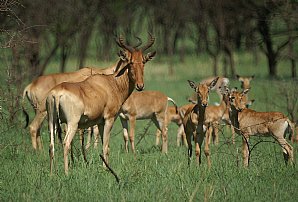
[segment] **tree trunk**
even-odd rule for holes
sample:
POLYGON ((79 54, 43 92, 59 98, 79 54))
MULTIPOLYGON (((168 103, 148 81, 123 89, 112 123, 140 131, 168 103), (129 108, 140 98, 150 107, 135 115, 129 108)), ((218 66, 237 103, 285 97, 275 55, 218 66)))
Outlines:
POLYGON ((90 39, 94 28, 93 23, 89 23, 90 26, 88 26, 83 30, 82 31, 80 35, 79 42, 79 68, 83 68, 85 64, 86 55, 90 39))
POLYGON ((258 28, 258 29, 262 37, 266 48, 264 50, 267 57, 269 72, 269 76, 272 77, 276 77, 277 75, 276 67, 277 63, 277 55, 273 49, 273 44, 270 32, 270 27, 268 23, 271 22, 265 14, 260 16, 259 15, 258 28))
POLYGON ((69 47, 66 46, 68 45, 63 44, 65 45, 62 45, 61 49, 61 53, 60 57, 61 55, 60 62, 60 72, 63 73, 65 72, 65 67, 66 63, 69 53, 69 47))
POLYGON ((277 62, 275 54, 271 53, 267 57, 269 68, 269 76, 272 77, 276 77, 277 75, 277 70, 276 65, 277 67, 277 62))

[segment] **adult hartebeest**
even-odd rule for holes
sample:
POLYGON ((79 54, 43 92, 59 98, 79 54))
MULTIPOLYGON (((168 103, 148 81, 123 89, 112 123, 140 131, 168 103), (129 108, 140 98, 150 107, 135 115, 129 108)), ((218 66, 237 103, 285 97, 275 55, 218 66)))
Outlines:
POLYGON ((167 154, 168 146, 167 124, 166 115, 168 107, 168 101, 170 101, 174 104, 177 114, 177 106, 174 100, 163 93, 158 91, 144 91, 140 92, 133 92, 125 102, 122 106, 120 112, 120 118, 122 125, 123 129, 123 133, 125 144, 125 149, 128 153, 128 137, 131 144, 131 149, 133 153, 135 153, 134 138, 135 124, 136 120, 151 119, 157 128, 157 129, 161 131, 162 135, 162 152, 167 154), (128 133, 128 122, 129 120, 130 130, 128 135, 128 133))
POLYGON ((294 129, 294 124, 283 114, 279 112, 259 112, 246 108, 246 102, 247 104, 246 95, 250 89, 246 89, 241 92, 235 90, 231 91, 229 96, 230 104, 230 118, 231 122, 235 129, 236 133, 242 136, 243 142, 243 162, 244 166, 248 166, 249 162, 249 158, 248 141, 251 136, 257 135, 268 136, 272 136, 279 144, 282 148, 286 164, 289 159, 291 164, 293 161, 293 150, 292 146, 288 143, 284 137, 285 133, 289 127, 294 129))
POLYGON ((27 97, 33 107, 35 111, 35 116, 32 122, 30 123, 29 128, 31 136, 32 143, 33 149, 41 149, 42 147, 40 136, 40 131, 41 125, 43 121, 47 114, 46 110, 45 101, 46 103, 46 98, 50 90, 57 85, 63 82, 79 82, 84 80, 90 76, 94 74, 112 74, 116 68, 116 64, 112 66, 105 69, 97 68, 86 67, 74 72, 64 73, 58 73, 47 75, 40 76, 31 83, 25 87, 23 94, 23 111, 26 117, 26 127, 28 126, 29 116, 27 112, 25 111, 24 106, 25 97, 27 97))
MULTIPOLYGON (((209 95, 209 91, 215 86, 218 80, 218 77, 213 80, 213 81, 209 83, 205 83, 196 85, 194 81, 188 81, 190 86, 194 89, 197 95, 197 104, 187 110, 183 119, 183 124, 186 135, 188 145, 188 149, 189 163, 192 155, 192 148, 191 139, 194 135, 195 147, 196 157, 196 161, 201 165, 201 148, 205 135, 206 127, 204 127, 205 113, 206 108, 208 104, 209 95)), ((209 147, 208 149, 209 144, 205 144, 204 152, 207 158, 209 168, 211 165, 209 153, 209 147)), ((207 141, 210 137, 206 137, 207 141)))
POLYGON ((54 154, 54 135, 56 124, 59 119, 61 123, 67 123, 67 129, 66 136, 64 140, 64 163, 65 173, 68 174, 68 153, 73 138, 78 128, 87 128, 96 124, 99 125, 99 130, 102 137, 103 145, 103 155, 106 162, 108 162, 109 148, 110 133, 121 106, 130 95, 136 87, 137 91, 142 91, 144 87, 144 67, 145 63, 152 59, 156 52, 150 52, 145 57, 142 53, 153 45, 155 39, 151 34, 147 44, 141 48, 134 48, 126 44, 121 36, 117 39, 117 44, 122 48, 119 55, 120 59, 116 67, 114 75, 92 75, 82 82, 72 83, 62 83, 53 88, 48 95, 47 100, 47 108, 50 134, 50 168, 52 174, 52 169, 54 154))

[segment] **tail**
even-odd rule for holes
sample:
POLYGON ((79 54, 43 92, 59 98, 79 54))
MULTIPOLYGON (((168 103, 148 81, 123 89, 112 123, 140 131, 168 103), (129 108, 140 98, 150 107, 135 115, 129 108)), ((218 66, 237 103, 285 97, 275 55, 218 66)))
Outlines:
POLYGON ((175 107, 176 114, 177 112, 178 114, 178 109, 177 105, 173 99, 169 97, 167 98, 169 102, 170 101, 171 101, 175 107))
POLYGON ((25 101, 25 98, 26 96, 28 100, 29 98, 29 94, 28 96, 30 86, 32 85, 30 84, 24 89, 23 93, 22 102, 22 111, 25 117, 26 121, 26 126, 25 124, 24 128, 27 128, 29 123, 29 115, 25 109, 24 105, 25 101))
POLYGON ((286 120, 288 124, 288 128, 287 129, 289 133, 289 141, 290 139, 293 143, 294 142, 295 136, 295 124, 290 120, 288 119, 286 120))
POLYGON ((54 138, 55 134, 57 134, 60 142, 62 142, 61 132, 62 134, 62 132, 59 121, 59 97, 56 97, 56 96, 52 94, 47 97, 46 104, 48 119, 48 125, 50 132, 53 136, 50 138, 54 138))

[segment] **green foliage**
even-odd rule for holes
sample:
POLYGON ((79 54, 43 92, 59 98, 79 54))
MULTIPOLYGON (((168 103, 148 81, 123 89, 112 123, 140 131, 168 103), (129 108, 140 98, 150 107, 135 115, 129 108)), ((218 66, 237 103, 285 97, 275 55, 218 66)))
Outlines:
MULTIPOLYGON (((209 170, 203 153, 202 165, 197 168, 194 157, 190 165, 187 164, 187 150, 186 146, 176 147, 176 125, 169 124, 169 153, 165 155, 160 153, 160 147, 155 146, 155 128, 152 124, 145 136, 141 139, 148 121, 137 121, 136 136, 136 159, 131 153, 125 154, 120 121, 116 121, 112 131, 110 149, 110 165, 120 178, 119 185, 111 173, 103 169, 99 155, 101 151, 101 146, 97 149, 92 148, 87 151, 88 165, 84 163, 80 148, 79 137, 75 137, 73 146, 74 154, 74 162, 71 162, 69 176, 64 175, 62 146, 58 142, 55 146, 55 157, 54 174, 50 177, 48 152, 49 138, 46 123, 42 129, 42 141, 45 148, 40 152, 33 151, 28 129, 22 129, 23 123, 21 113, 17 112, 15 121, 8 123, 6 114, 2 113, 9 104, 9 100, 1 100, 2 112, 0 131, 0 171, 0 201, 189 201, 206 201, 296 201, 298 194, 296 188, 298 184, 297 177, 297 167, 285 166, 282 153, 280 147, 269 138, 251 138, 251 146, 260 141, 271 141, 258 144, 252 151, 249 169, 242 168, 241 137, 237 136, 235 145, 230 144, 230 131, 223 127, 220 131, 220 142, 218 146, 211 145, 211 154, 212 166, 209 170)), ((198 82, 202 79, 211 75, 211 62, 206 56, 199 57, 189 56, 183 64, 178 62, 173 65, 174 74, 169 76, 169 64, 165 61, 156 59, 146 65, 145 75, 146 90, 152 89, 162 91, 172 98, 180 105, 186 104, 186 97, 193 92, 185 80, 190 79, 198 82)), ((286 108, 278 103, 286 102, 280 91, 280 86, 287 84, 289 91, 295 88, 297 82, 290 80, 287 72, 280 67, 281 74, 284 79, 278 80, 270 80, 265 77, 264 67, 263 59, 259 65, 252 66, 251 57, 240 53, 237 57, 237 69, 240 75, 250 75, 255 74, 255 79, 251 81, 252 86, 250 97, 256 101, 251 108, 263 111, 275 110, 287 113, 286 108)), ((212 93, 209 103, 218 102, 217 94, 212 93)), ((298 144, 293 144, 295 153, 294 158, 297 163, 298 144)), ((231 78, 231 85, 241 87, 239 82, 231 78)), ((58 64, 52 63, 48 72, 55 72, 54 68, 58 64)), ((91 64, 98 61, 87 61, 91 64)), ((31 109, 31 120, 34 115, 31 109)), ((103 67, 108 64, 98 64, 103 67)))

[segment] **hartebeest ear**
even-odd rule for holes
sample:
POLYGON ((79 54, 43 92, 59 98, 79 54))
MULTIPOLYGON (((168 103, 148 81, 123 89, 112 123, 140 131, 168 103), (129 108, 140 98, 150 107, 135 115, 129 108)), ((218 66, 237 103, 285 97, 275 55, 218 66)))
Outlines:
POLYGON ((156 53, 156 51, 152 52, 150 52, 145 55, 147 56, 144 56, 144 60, 143 61, 144 64, 149 61, 152 60, 156 53))
POLYGON ((245 89, 244 91, 243 89, 242 95, 243 95, 247 94, 250 89, 245 89))
POLYGON ((239 80, 237 81, 243 82, 243 78, 239 75, 237 73, 236 78, 239 80))
POLYGON ((252 80, 255 76, 256 75, 251 75, 253 76, 250 76, 249 80, 252 80))
POLYGON ((116 77, 118 77, 124 74, 124 72, 128 69, 129 65, 125 65, 127 66, 122 67, 122 69, 118 70, 120 69, 116 70, 119 72, 116 74, 116 77))
POLYGON ((253 104, 255 100, 253 99, 251 100, 246 102, 246 104, 247 108, 253 104))
POLYGON ((216 78, 210 83, 208 87, 209 89, 213 89, 215 86, 219 78, 218 76, 217 78, 216 78))
POLYGON ((125 51, 121 50, 120 50, 118 54, 119 58, 123 61, 128 61, 127 55, 126 55, 125 51))
POLYGON ((197 87, 196 83, 190 80, 188 80, 190 87, 193 88, 196 92, 197 87))

